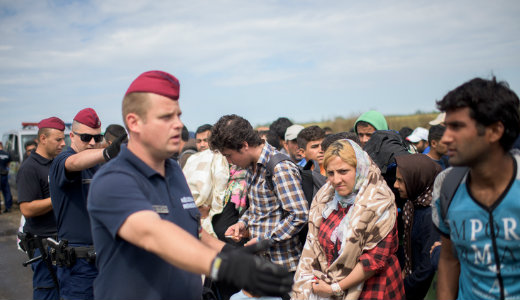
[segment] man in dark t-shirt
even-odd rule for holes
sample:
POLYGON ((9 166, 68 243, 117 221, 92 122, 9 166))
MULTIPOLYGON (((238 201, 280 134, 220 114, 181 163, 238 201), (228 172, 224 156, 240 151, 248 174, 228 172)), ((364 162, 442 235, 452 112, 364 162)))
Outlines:
MULTIPOLYGON (((18 201, 20 205, 20 209, 26 220, 23 230, 23 232, 41 239, 49 237, 55 238, 57 231, 49 190, 49 172, 50 166, 53 160, 62 150, 65 145, 64 134, 65 125, 63 121, 56 117, 52 117, 40 121, 38 125, 38 144, 35 150, 24 162, 18 171, 16 181, 18 189, 18 201)), ((33 274, 33 299, 60 299, 58 287, 56 285, 56 267, 52 266, 52 271, 47 263, 41 260, 32 264, 33 274)), ((30 258, 32 258, 40 255, 40 249, 26 249, 30 258)))

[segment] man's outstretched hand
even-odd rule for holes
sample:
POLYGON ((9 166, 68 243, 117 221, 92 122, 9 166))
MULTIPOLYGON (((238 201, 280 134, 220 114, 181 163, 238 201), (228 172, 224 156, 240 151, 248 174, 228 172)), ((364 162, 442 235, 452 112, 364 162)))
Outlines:
POLYGON ((293 282, 293 275, 285 268, 275 264, 264 258, 254 255, 254 253, 265 251, 271 246, 271 241, 263 240, 248 247, 237 248, 233 249, 226 247, 226 249, 217 255, 212 264, 210 277, 216 280, 227 282, 244 289, 257 296, 282 296, 288 294, 291 290, 293 282))

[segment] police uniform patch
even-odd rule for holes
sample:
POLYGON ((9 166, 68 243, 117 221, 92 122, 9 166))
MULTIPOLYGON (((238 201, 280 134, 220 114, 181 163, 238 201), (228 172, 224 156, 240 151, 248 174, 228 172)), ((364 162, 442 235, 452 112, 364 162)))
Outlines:
POLYGON ((193 197, 183 197, 181 198, 181 202, 182 204, 184 209, 187 209, 196 208, 196 205, 194 201, 193 197))
POLYGON ((167 214, 169 213, 169 209, 168 209, 167 205, 152 205, 152 207, 156 213, 161 214, 167 214))

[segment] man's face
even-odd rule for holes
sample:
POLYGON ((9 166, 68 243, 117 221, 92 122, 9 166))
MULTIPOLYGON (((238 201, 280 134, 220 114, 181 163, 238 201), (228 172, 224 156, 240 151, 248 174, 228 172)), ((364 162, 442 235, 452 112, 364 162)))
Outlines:
POLYGON ((205 150, 209 148, 209 144, 208 142, 211 132, 212 131, 209 130, 199 133, 196 134, 196 147, 198 152, 204 151, 205 150))
POLYGON ((418 152, 418 153, 422 153, 428 146, 428 145, 427 141, 423 140, 420 140, 420 141, 416 143, 412 143, 416 148, 418 152))
POLYGON ((233 150, 226 148, 222 150, 222 155, 226 158, 229 163, 236 165, 244 169, 248 168, 252 163, 250 156, 248 156, 245 150, 243 146, 239 151, 233 150))
POLYGON ((446 130, 440 142, 446 144, 447 148, 447 153, 450 165, 459 166, 471 166, 476 164, 480 160, 488 155, 489 147, 489 143, 486 136, 488 130, 484 127, 478 128, 475 120, 470 117, 470 111, 468 107, 447 111, 445 120, 446 130))
POLYGON ((80 123, 76 123, 73 130, 70 134, 71 142, 71 147, 78 153, 88 149, 92 149, 99 148, 102 140, 96 143, 94 138, 92 138, 88 141, 84 141, 80 138, 82 134, 92 135, 92 136, 96 135, 100 135, 101 131, 101 128, 92 128, 80 123))
POLYGON ((400 171, 399 167, 397 167, 396 172, 396 179, 394 184, 394 188, 395 188, 398 190, 399 194, 402 199, 407 199, 408 197, 406 189, 406 186, 402 175, 400 172, 400 171))
POLYGON ((153 158, 161 160, 168 158, 180 151, 181 140, 181 136, 183 125, 180 119, 181 113, 179 102, 163 96, 155 94, 149 94, 149 101, 150 101, 148 110, 146 114, 146 120, 141 119, 138 123, 139 138, 142 145, 153 158))
POLYGON ((300 153, 298 144, 296 140, 290 140, 286 142, 287 148, 287 150, 290 156, 293 161, 300 161, 302 158, 301 153, 300 153))
POLYGON ((44 150, 49 157, 52 158, 56 157, 62 151, 65 146, 64 132, 56 129, 50 129, 50 132, 48 136, 47 135, 43 141, 42 139, 42 145, 44 148, 44 150))
POLYGON ((28 157, 31 153, 33 149, 34 150, 36 147, 36 145, 27 145, 29 146, 25 147, 26 154, 28 157))
POLYGON ((441 143, 441 140, 432 140, 430 145, 431 149, 431 151, 435 151, 438 155, 438 156, 442 156, 446 154, 447 150, 447 146, 443 143, 441 143))
POLYGON ((376 130, 373 126, 368 124, 366 126, 358 124, 357 127, 357 134, 360 141, 362 148, 366 144, 372 135, 376 130))
POLYGON ((323 165, 324 153, 322 150, 321 145, 323 139, 318 139, 320 140, 316 140, 308 142, 304 151, 304 156, 308 162, 310 160, 314 160, 316 161, 321 165, 323 165))

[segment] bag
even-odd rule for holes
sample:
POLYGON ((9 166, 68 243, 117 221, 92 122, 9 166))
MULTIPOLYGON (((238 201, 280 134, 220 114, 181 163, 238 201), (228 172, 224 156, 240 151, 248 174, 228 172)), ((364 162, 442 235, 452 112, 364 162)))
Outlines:
MULTIPOLYGON (((309 160, 304 167, 297 166, 302 179, 302 189, 304 193, 309 209, 310 207, 314 196, 317 192, 326 182, 327 178, 318 172, 311 170, 314 161, 309 160)), ((293 162, 288 156, 282 153, 277 153, 269 159, 266 166, 267 170, 266 175, 266 181, 268 186, 270 190, 274 190, 274 186, 273 182, 272 177, 274 173, 274 167, 279 163, 286 160, 293 162)), ((304 244, 306 240, 308 230, 308 226, 306 223, 299 233, 299 237, 302 244, 304 244)))
POLYGON ((467 167, 453 167, 446 175, 442 183, 439 197, 440 199, 441 216, 441 220, 444 222, 450 205, 453 197, 455 194, 462 180, 466 174, 470 169, 467 167))
POLYGON ((372 159, 379 167, 383 176, 384 176, 396 167, 395 158, 396 156, 410 154, 406 145, 401 136, 396 131, 390 130, 378 130, 373 133, 368 142, 364 146, 363 150, 367 152, 372 159))

